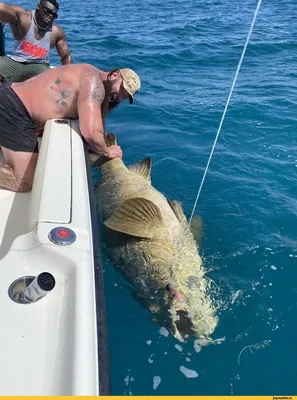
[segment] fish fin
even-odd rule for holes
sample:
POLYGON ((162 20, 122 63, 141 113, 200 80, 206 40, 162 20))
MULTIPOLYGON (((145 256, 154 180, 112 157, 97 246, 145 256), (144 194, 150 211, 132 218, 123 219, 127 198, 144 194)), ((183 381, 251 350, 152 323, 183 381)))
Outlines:
POLYGON ((108 147, 113 145, 117 145, 116 137, 113 133, 109 133, 105 138, 105 142, 108 147))
POLYGON ((151 176, 150 178, 152 164, 152 160, 151 158, 147 158, 137 163, 127 167, 132 172, 133 172, 137 173, 143 177, 148 181, 151 183, 151 176))
POLYGON ((168 199, 167 200, 174 213, 179 221, 183 224, 187 224, 187 222, 182 206, 181 202, 177 201, 176 200, 172 201, 168 199))
MULTIPOLYGON (((200 245, 204 232, 204 225, 201 217, 197 216, 194 216, 191 221, 190 227, 193 234, 194 238, 198 245, 200 245)), ((185 226, 189 225, 188 224, 187 220, 184 213, 181 202, 175 200, 173 201, 172 201, 168 199, 167 200, 178 220, 185 226)))
POLYGON ((193 216, 190 226, 192 232, 195 240, 200 247, 200 245, 201 241, 204 234, 204 226, 202 218, 198 216, 193 216))
POLYGON ((161 212, 158 207, 152 202, 144 198, 133 198, 123 202, 109 218, 104 223, 104 225, 113 230, 137 237, 151 239, 155 236, 158 229, 163 224, 161 212))

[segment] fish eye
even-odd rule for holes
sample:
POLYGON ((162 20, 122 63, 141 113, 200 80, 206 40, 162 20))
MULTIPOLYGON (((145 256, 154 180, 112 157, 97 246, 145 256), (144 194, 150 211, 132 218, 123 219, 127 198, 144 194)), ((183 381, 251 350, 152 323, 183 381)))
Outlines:
POLYGON ((173 290, 173 286, 170 282, 168 285, 167 283, 166 289, 167 291, 172 292, 173 290))

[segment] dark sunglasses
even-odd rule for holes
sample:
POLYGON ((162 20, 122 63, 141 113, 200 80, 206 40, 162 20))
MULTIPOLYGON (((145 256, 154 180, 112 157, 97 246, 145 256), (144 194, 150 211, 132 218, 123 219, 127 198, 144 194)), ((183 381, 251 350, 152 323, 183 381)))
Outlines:
POLYGON ((51 16, 55 19, 59 18, 58 17, 58 14, 49 8, 48 8, 44 6, 42 6, 45 13, 51 16))

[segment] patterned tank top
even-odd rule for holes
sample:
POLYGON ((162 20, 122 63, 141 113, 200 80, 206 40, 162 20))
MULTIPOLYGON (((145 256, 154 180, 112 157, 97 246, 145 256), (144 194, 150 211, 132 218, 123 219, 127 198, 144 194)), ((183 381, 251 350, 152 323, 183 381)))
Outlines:
POLYGON ((39 40, 36 39, 34 33, 35 25, 32 12, 31 20, 31 24, 30 28, 26 34, 22 39, 14 41, 14 51, 10 58, 18 62, 44 63, 49 63, 50 41, 50 29, 46 32, 44 36, 39 40))

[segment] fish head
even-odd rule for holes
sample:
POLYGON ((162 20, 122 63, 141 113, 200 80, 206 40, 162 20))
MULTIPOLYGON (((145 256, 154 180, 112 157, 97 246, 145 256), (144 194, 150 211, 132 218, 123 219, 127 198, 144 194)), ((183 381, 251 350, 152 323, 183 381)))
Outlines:
POLYGON ((185 292, 180 289, 175 283, 172 283, 172 277, 169 272, 170 268, 166 260, 156 260, 156 257, 150 266, 150 270, 159 271, 159 273, 155 275, 155 280, 148 276, 144 279, 138 279, 137 291, 146 308, 148 308, 152 315, 152 320, 161 326, 166 327, 175 338, 180 341, 184 341, 183 337, 193 336, 195 333, 190 305, 185 292))
MULTIPOLYGON (((175 338, 180 341, 184 341, 186 338, 194 336, 202 340, 207 343, 212 341, 210 336, 213 332, 217 324, 217 319, 215 315, 214 309, 210 300, 203 289, 192 288, 187 285, 183 285, 185 286, 169 283, 166 289, 169 300, 168 305, 169 325, 169 329, 175 338)), ((205 284, 202 281, 202 286, 205 284)))
POLYGON ((195 335, 195 329, 190 308, 187 303, 183 294, 172 287, 172 284, 168 284, 165 289, 163 288, 155 291, 154 296, 150 296, 149 300, 146 301, 147 307, 153 315, 153 321, 157 323, 158 325, 166 327, 177 340, 183 342, 185 338, 195 335))
POLYGON ((158 296, 155 296, 155 302, 154 307, 149 309, 154 313, 155 320, 158 324, 166 327, 177 340, 182 342, 189 337, 195 337, 200 339, 206 343, 212 342, 211 335, 215 329, 217 324, 217 318, 215 314, 215 307, 212 299, 210 295, 211 289, 211 281, 201 273, 201 268, 193 267, 189 264, 183 265, 180 259, 180 268, 171 268, 171 273, 167 283, 163 282, 163 287, 159 289, 158 296))
POLYGON ((175 338, 180 341, 184 341, 185 338, 192 336, 194 336, 196 332, 195 328, 194 317, 195 314, 193 309, 191 309, 191 304, 185 292, 172 283, 169 283, 166 287, 166 292, 165 297, 167 297, 166 302, 168 305, 168 312, 169 322, 168 327, 170 331, 175 338))
MULTIPOLYGON (((207 341, 217 325, 217 319, 215 315, 216 310, 213 296, 214 290, 212 281, 206 275, 202 265, 202 261, 195 246, 190 246, 184 243, 178 248, 168 241, 163 240, 155 241, 151 240, 149 244, 150 250, 149 254, 144 257, 137 259, 137 266, 143 262, 143 273, 141 283, 137 285, 137 290, 145 300, 146 306, 152 314, 152 320, 159 325, 164 327, 178 340, 182 342, 189 337, 194 337, 207 341)), ((149 243, 144 240, 140 242, 143 248, 147 247, 149 243)))

